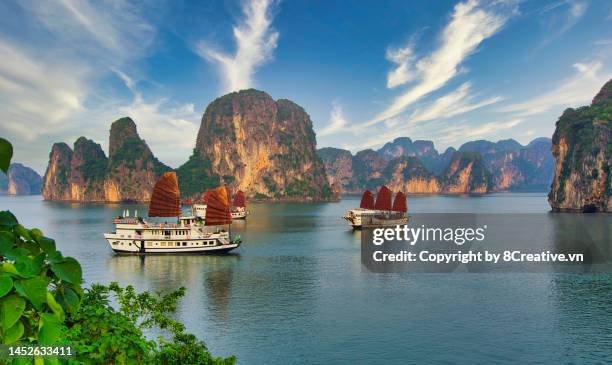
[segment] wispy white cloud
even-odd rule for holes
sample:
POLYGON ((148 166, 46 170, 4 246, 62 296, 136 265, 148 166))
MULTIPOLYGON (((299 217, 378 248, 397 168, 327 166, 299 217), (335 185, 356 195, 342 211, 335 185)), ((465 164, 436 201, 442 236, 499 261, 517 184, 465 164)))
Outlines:
POLYGON ((155 28, 146 19, 142 12, 142 8, 129 1, 121 0, 116 0, 109 2, 89 2, 73 0, 43 1, 24 0, 19 2, 20 6, 51 32, 55 37, 53 41, 79 55, 88 57, 90 62, 97 61, 106 65, 118 65, 128 60, 138 57, 151 46, 156 33, 155 28))
POLYGON ((84 81, 90 70, 86 67, 76 64, 61 63, 57 64, 36 56, 19 47, 4 40, 0 39, 0 96, 0 117, 2 121, 0 129, 26 142, 31 142, 50 129, 57 129, 64 120, 83 108, 83 101, 86 95, 84 81))
MULTIPOLYGON (((495 6, 482 6, 477 0, 469 0, 455 5, 451 19, 442 32, 438 47, 430 54, 419 59, 414 66, 414 85, 395 98, 388 107, 365 124, 367 126, 378 123, 404 112, 407 107, 428 94, 442 87, 460 72, 460 66, 465 59, 472 54, 483 41, 498 32, 506 22, 509 15, 496 10, 495 6)), ((387 80, 394 85, 411 77, 410 66, 406 63, 399 75, 387 80)), ((402 67, 405 63, 393 61, 402 67)), ((407 60, 404 56, 400 61, 407 60)))
POLYGON ((577 0, 563 0, 545 6, 537 16, 541 16, 546 13, 552 13, 551 17, 546 19, 547 23, 545 35, 538 48, 542 48, 556 39, 560 37, 575 26, 579 22, 586 12, 588 5, 587 1, 577 0))
POLYGON ((509 130, 517 126, 523 122, 523 119, 517 118, 512 118, 514 119, 489 122, 478 125, 466 122, 464 123, 458 123, 447 127, 440 133, 436 135, 436 141, 445 145, 458 145, 469 140, 480 139, 497 139, 503 137, 507 132, 509 130))
POLYGON ((270 60, 277 45, 279 33, 272 28, 274 0, 245 0, 242 7, 244 17, 233 29, 233 33, 236 44, 236 51, 232 55, 218 50, 204 41, 200 41, 196 46, 196 52, 205 59, 218 65, 223 83, 223 88, 225 92, 235 91, 252 87, 254 82, 253 78, 257 68, 270 60))
POLYGON ((409 118, 410 123, 414 123, 438 119, 443 119, 448 118, 475 110, 498 102, 503 98, 499 96, 495 96, 475 102, 473 102, 474 97, 470 94, 471 82, 465 82, 457 89, 437 99, 426 107, 415 110, 409 118))
POLYGON ((414 69, 412 69, 412 63, 415 57, 411 45, 407 45, 402 48, 387 48, 386 59, 396 64, 396 67, 388 72, 387 79, 387 88, 393 88, 402 85, 414 79, 416 75, 414 69))
POLYGON ((175 165, 185 160, 191 150, 194 139, 184 138, 185 134, 196 136, 199 117, 192 104, 175 102, 163 97, 146 98, 138 89, 137 84, 128 74, 137 75, 142 80, 138 62, 152 50, 156 31, 146 7, 138 3, 121 0, 106 2, 88 2, 65 0, 38 2, 30 0, 17 2, 23 11, 22 27, 29 34, 26 39, 5 24, 0 24, 0 122, 0 133, 13 141, 16 149, 16 161, 24 162, 43 172, 51 143, 61 141, 72 143, 76 133, 87 136, 106 146, 109 122, 128 114, 138 123, 139 131, 159 158, 175 165), (134 96, 127 100, 117 88, 106 82, 118 75, 134 96))
POLYGON ((594 97, 604 83, 612 77, 612 73, 603 69, 603 65, 601 61, 593 61, 586 63, 577 63, 573 65, 575 71, 574 75, 556 84, 551 91, 545 92, 537 96, 525 101, 511 104, 500 108, 498 111, 506 113, 514 113, 514 115, 525 116, 534 115, 559 108, 574 107, 586 104, 594 97))
POLYGON ((316 133, 320 136, 325 136, 333 134, 346 129, 348 123, 344 115, 342 107, 336 102, 333 103, 331 114, 328 125, 316 133))
POLYGON ((139 133, 153 151, 157 157, 163 156, 163 161, 175 167, 185 161, 195 142, 195 138, 185 138, 185 136, 196 136, 198 132, 200 114, 196 113, 194 104, 190 103, 180 104, 174 103, 166 98, 158 98, 151 100, 145 100, 136 86, 136 82, 123 72, 116 71, 118 75, 133 94, 133 100, 129 103, 119 103, 116 107, 117 112, 131 117, 137 124, 139 133))

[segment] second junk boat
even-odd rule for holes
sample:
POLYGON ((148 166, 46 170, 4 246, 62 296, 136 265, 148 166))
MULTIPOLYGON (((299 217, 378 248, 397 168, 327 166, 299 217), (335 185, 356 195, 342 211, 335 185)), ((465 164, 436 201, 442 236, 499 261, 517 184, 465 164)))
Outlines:
POLYGON ((177 218, 176 223, 156 223, 148 222, 140 217, 131 217, 124 212, 123 217, 114 218, 115 232, 103 234, 115 253, 122 254, 139 254, 214 253, 226 253, 238 247, 241 243, 239 237, 233 240, 229 231, 232 220, 230 210, 230 204, 226 188, 222 186, 210 191, 208 195, 207 216, 205 221, 195 216, 182 216, 181 202, 177 176, 174 172, 168 172, 163 174, 155 185, 149 207, 149 217, 168 217, 177 218))
POLYGON ((392 205, 392 192, 384 184, 379 191, 375 202, 374 196, 370 191, 366 190, 363 195, 360 203, 360 207, 347 211, 342 218, 355 229, 404 225, 408 223, 406 196, 403 192, 396 193, 395 198, 392 205))
MULTIPOLYGON (((246 200, 244 192, 240 190, 235 194, 233 204, 230 208, 230 215, 233 220, 245 220, 249 213, 246 209, 246 200)), ((205 220, 206 218, 206 213, 210 190, 206 191, 202 198, 200 203, 194 203, 192 206, 192 214, 197 217, 201 218, 205 220)), ((231 201, 230 197, 231 193, 227 189, 228 195, 228 201, 231 201)))

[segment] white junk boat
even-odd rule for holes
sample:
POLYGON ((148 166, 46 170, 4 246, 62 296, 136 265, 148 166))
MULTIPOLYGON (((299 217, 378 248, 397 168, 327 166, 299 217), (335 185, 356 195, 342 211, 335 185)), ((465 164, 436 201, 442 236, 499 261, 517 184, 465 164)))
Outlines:
POLYGON ((406 197, 403 192, 398 192, 391 206, 391 197, 392 193, 384 184, 380 189, 375 203, 374 196, 371 192, 366 190, 363 194, 359 208, 355 208, 347 211, 343 217, 353 229, 396 226, 397 225, 404 225, 408 223, 406 197))
MULTIPOLYGON (((244 220, 249 213, 246 209, 246 202, 244 192, 238 191, 234 197, 234 201, 232 207, 231 205, 230 213, 232 220, 244 220)), ((201 218, 205 220, 206 218, 207 203, 209 191, 208 190, 202 199, 203 203, 196 203, 192 205, 192 212, 193 216, 201 218)))
POLYGON ((149 207, 149 217, 178 217, 176 223, 150 223, 139 217, 129 217, 129 212, 114 220, 115 232, 103 234, 108 243, 116 254, 139 254, 216 253, 226 253, 240 246, 240 236, 233 240, 229 231, 231 220, 229 205, 226 188, 222 186, 211 191, 208 205, 209 217, 204 223, 201 218, 194 216, 185 217, 181 216, 182 212, 177 178, 175 172, 168 172, 161 176, 154 188, 149 207))

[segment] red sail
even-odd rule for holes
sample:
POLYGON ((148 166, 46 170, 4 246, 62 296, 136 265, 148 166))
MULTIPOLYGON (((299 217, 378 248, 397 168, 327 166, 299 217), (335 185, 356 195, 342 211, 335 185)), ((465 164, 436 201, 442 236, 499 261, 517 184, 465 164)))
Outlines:
POLYGON ((225 186, 222 186, 209 191, 207 203, 205 222, 205 226, 218 225, 231 224, 232 221, 230 211, 230 203, 227 190, 225 186))
POLYGON ((231 200, 232 194, 232 190, 231 188, 226 186, 227 200, 231 208, 232 202, 232 198, 231 200))
POLYGON ((154 187, 149 206, 149 217, 176 217, 182 215, 180 195, 177 176, 175 172, 166 172, 158 180, 154 187))
POLYGON ((244 192, 239 190, 234 197, 234 201, 233 205, 237 207, 245 207, 246 205, 245 196, 244 192))
POLYGON ((402 192, 398 192, 395 197, 393 202, 393 206, 392 210, 398 212, 407 212, 406 195, 402 192))
POLYGON ((380 189, 378 193, 375 205, 375 209, 378 210, 384 210, 388 211, 391 210, 391 205, 392 193, 387 187, 383 185, 380 189))
POLYGON ((211 193, 211 190, 207 190, 204 194, 201 199, 201 203, 207 204, 205 203, 207 203, 211 193))
POLYGON ((360 205, 360 208, 369 209, 374 209, 374 195, 368 190, 366 190, 363 194, 360 205))

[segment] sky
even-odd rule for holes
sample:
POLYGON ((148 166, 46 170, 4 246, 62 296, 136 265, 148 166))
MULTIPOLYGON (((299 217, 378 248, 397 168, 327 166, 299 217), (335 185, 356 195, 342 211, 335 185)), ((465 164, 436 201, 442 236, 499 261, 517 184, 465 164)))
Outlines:
POLYGON ((108 152, 108 132, 112 121, 127 115, 135 120, 139 133, 161 161, 175 168, 186 161, 192 150, 205 107, 217 97, 232 91, 253 87, 268 92, 274 99, 287 98, 302 106, 311 115, 319 147, 331 146, 355 151, 378 147, 400 136, 432 140, 439 151, 476 139, 500 140, 512 137, 524 145, 536 137, 552 137, 556 120, 564 109, 588 104, 612 73, 612 2, 604 0, 379 1, 241 0, 215 1, 141 1, 11 0, 0 2, 0 133, 16 147, 13 161, 23 163, 44 174, 53 142, 73 143, 81 135, 97 141, 108 152))

